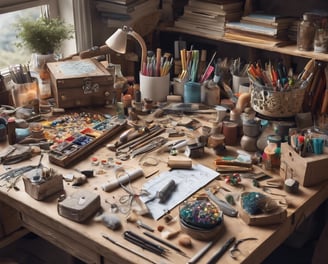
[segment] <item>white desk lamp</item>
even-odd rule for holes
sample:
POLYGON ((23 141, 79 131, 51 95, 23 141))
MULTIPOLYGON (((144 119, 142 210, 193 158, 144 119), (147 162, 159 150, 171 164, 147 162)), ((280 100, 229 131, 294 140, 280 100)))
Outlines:
POLYGON ((108 47, 116 52, 123 54, 126 53, 127 40, 127 36, 131 36, 132 37, 138 42, 141 47, 142 54, 141 55, 141 65, 140 69, 142 73, 145 65, 146 65, 147 57, 147 48, 145 42, 141 36, 131 28, 126 26, 123 26, 123 27, 116 30, 105 42, 108 47))

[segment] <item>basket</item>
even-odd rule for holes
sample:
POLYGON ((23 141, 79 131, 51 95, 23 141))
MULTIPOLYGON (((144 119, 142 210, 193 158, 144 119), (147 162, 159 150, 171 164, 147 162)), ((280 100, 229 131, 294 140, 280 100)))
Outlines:
POLYGON ((251 106, 254 110, 260 114, 265 116, 278 118, 291 117, 302 111, 302 107, 305 91, 307 89, 302 89, 295 87, 291 89, 284 91, 275 91, 259 85, 255 83, 251 83, 250 87, 251 93, 251 106))

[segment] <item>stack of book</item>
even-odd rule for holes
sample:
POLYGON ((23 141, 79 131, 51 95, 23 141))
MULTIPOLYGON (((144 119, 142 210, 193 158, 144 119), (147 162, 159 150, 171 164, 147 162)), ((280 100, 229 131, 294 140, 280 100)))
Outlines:
POLYGON ((159 0, 97 0, 95 2, 95 6, 102 18, 109 28, 118 28, 124 25, 133 27, 136 22, 145 17, 154 14, 158 10, 159 6, 159 0))
POLYGON ((270 40, 274 43, 280 43, 284 42, 289 41, 288 35, 289 31, 289 28, 292 24, 297 18, 287 16, 275 15, 260 13, 253 13, 241 17, 240 21, 236 22, 230 22, 226 23, 226 32, 225 36, 229 37, 233 36, 242 38, 246 37, 249 39, 254 38, 254 41, 270 41, 270 40))
POLYGON ((212 35, 216 37, 220 37, 224 36, 225 27, 226 21, 239 21, 241 17, 243 9, 243 1, 235 0, 189 0, 188 4, 184 8, 184 14, 179 18, 175 21, 174 25, 176 28, 180 28, 184 30, 190 31, 190 33, 196 32, 201 34, 212 35))

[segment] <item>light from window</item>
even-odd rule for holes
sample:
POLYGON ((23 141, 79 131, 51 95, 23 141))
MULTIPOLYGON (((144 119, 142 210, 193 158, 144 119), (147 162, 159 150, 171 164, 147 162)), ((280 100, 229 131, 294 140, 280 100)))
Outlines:
POLYGON ((41 6, 30 8, 7 13, 0 14, 0 26, 1 30, 0 37, 0 70, 7 70, 9 65, 22 64, 28 64, 31 59, 31 51, 23 48, 17 48, 15 44, 19 40, 16 38, 16 34, 14 27, 14 23, 16 23, 18 18, 22 17, 26 17, 37 18, 41 15, 41 6))

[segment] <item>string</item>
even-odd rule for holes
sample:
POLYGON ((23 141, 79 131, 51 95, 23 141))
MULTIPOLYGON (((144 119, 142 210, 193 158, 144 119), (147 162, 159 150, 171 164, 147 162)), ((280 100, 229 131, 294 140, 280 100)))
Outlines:
POLYGON ((126 195, 122 195, 119 199, 120 204, 124 206, 123 207, 119 207, 119 209, 121 213, 126 214, 130 213, 134 202, 136 202, 138 205, 142 207, 139 197, 145 195, 149 195, 148 191, 142 190, 138 193, 133 189, 131 183, 130 179, 130 175, 124 168, 120 167, 115 170, 115 174, 117 179, 123 174, 123 175, 127 175, 129 179, 128 183, 126 186, 123 184, 118 180, 119 183, 121 188, 125 190, 127 193, 126 195))

